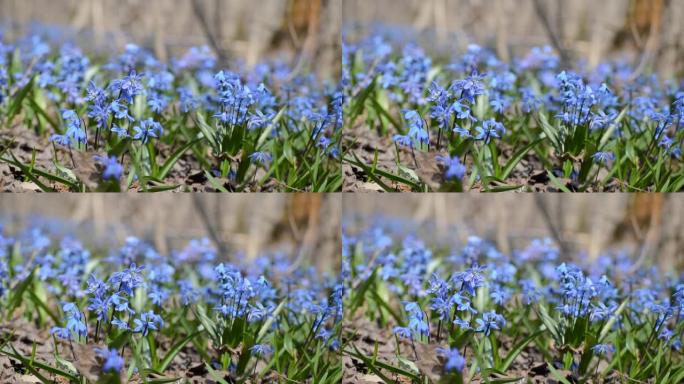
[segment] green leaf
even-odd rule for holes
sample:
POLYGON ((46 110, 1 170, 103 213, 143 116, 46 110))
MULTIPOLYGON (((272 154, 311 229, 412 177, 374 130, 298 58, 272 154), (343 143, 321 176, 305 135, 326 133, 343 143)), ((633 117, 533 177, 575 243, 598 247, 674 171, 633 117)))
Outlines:
POLYGON ((396 380, 391 379, 382 373, 378 367, 389 371, 398 375, 404 376, 408 378, 414 382, 420 382, 420 378, 415 374, 392 365, 384 363, 380 361, 374 361, 364 355, 358 350, 356 346, 353 346, 355 351, 356 352, 346 351, 346 353, 354 357, 361 359, 368 368, 375 374, 381 378, 387 383, 396 383, 396 380))
POLYGON ((6 317, 9 321, 11 319, 14 312, 21 304, 24 292, 26 292, 27 288, 32 284, 35 272, 34 268, 27 277, 22 281, 14 288, 10 291, 11 295, 7 308, 7 313, 6 317))
POLYGON ((601 330, 598 337, 597 342, 600 343, 603 341, 610 331, 615 323, 627 306, 630 300, 626 299, 622 303, 615 312, 604 325, 601 330))
POLYGON ((158 173, 157 177, 162 180, 166 177, 172 168, 175 164, 185 152, 189 150, 192 146, 200 142, 202 140, 198 139, 188 143, 184 146, 179 149, 170 156, 165 162, 160 169, 158 173))
POLYGON ((558 188, 562 191, 568 193, 572 193, 571 191, 556 178, 550 170, 547 170, 547 173, 553 185, 558 188))
POLYGON ((196 115, 195 123, 202 133, 205 139, 206 138, 210 145, 215 151, 219 150, 217 140, 215 134, 215 129, 208 125, 204 116, 201 112, 197 112, 196 115))
POLYGON ((165 371, 168 366, 185 345, 202 332, 203 331, 197 331, 187 336, 172 346, 163 359, 162 359, 157 368, 161 372, 165 371))
POLYGON ((538 144, 544 140, 542 139, 537 139, 526 146, 522 148, 511 157, 506 164, 501 174, 501 179, 503 180, 507 179, 510 174, 526 154, 534 147, 538 144))
POLYGON ((546 307, 544 304, 540 303, 538 306, 538 314, 542 322, 549 331, 553 336, 556 341, 561 341, 561 335, 560 335, 557 322, 550 316, 546 307))
POLYGON ((540 127, 544 133, 546 137, 550 140, 555 148, 561 149, 560 141, 556 132, 556 128, 550 125, 548 118, 544 112, 539 112, 538 116, 540 116, 538 120, 540 127))
POLYGON ((563 377, 561 373, 553 367, 552 363, 548 362, 547 365, 550 371, 556 379, 563 383, 564 384, 572 384, 564 377, 563 377))
POLYGON ((532 342, 535 338, 543 333, 543 330, 539 330, 531 335, 524 339, 516 345, 513 348, 508 354, 499 367, 501 371, 505 372, 510 366, 527 345, 532 342))
POLYGON ((33 87, 35 77, 32 77, 28 83, 21 89, 16 92, 11 98, 11 102, 8 109, 7 116, 7 120, 6 120, 8 124, 12 122, 14 118, 21 110, 23 102, 32 89, 33 87))

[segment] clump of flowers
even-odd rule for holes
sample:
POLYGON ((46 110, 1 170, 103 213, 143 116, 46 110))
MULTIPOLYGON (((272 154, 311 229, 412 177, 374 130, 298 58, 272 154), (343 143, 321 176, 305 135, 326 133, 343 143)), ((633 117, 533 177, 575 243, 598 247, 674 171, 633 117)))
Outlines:
MULTIPOLYGON (((89 251, 87 246, 71 237, 63 237, 37 227, 18 235, 16 241, 0 234, 0 315, 14 318, 25 317, 32 326, 45 327, 51 324, 49 334, 54 338, 54 349, 49 356, 25 356, 20 344, 13 342, 0 346, 0 352, 17 362, 17 369, 35 367, 37 374, 49 373, 73 381, 85 380, 87 372, 79 369, 80 351, 92 349, 97 358, 102 377, 130 380, 133 373, 146 381, 171 368, 177 355, 182 352, 217 371, 223 371, 237 380, 256 380, 268 376, 325 378, 341 372, 337 356, 341 343, 339 334, 342 318, 342 285, 338 277, 323 274, 310 267, 292 268, 290 255, 283 252, 262 255, 250 261, 236 256, 232 262, 221 262, 219 253, 208 239, 192 240, 182 249, 165 256, 139 237, 129 237, 121 247, 89 251)), ((9 327, 11 332, 24 332, 19 328, 9 327)))
POLYGON ((343 265, 348 274, 345 304, 349 346, 347 353, 373 372, 393 372, 406 379, 457 382, 484 381, 525 372, 532 366, 545 367, 543 375, 570 380, 601 380, 622 375, 636 381, 682 374, 682 332, 684 328, 684 275, 662 274, 654 268, 634 268, 635 259, 626 252, 606 252, 596 260, 588 260, 579 254, 562 254, 551 239, 534 239, 525 247, 506 254, 485 238, 470 236, 464 244, 435 240, 428 226, 418 227, 409 221, 378 217, 367 228, 350 221, 348 227, 356 231, 343 233, 343 265), (396 337, 390 343, 394 353, 373 352, 373 346, 389 331, 396 337), (370 329, 357 338, 354 330, 360 318, 370 329), (436 362, 425 351, 433 351, 440 362, 436 362), (652 361, 659 361, 660 367, 654 367, 652 361))

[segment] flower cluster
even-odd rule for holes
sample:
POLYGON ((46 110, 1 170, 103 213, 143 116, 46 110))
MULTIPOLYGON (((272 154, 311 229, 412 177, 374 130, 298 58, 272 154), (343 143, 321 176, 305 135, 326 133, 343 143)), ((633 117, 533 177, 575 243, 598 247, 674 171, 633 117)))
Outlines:
MULTIPOLYGON (((194 145, 192 161, 202 165, 212 175, 233 179, 234 184, 246 187, 249 166, 253 169, 269 164, 268 158, 288 157, 288 162, 278 162, 279 166, 311 172, 305 164, 316 164, 321 172, 331 172, 340 152, 338 141, 341 135, 344 98, 341 88, 303 71, 296 71, 282 60, 264 61, 249 70, 239 63, 220 63, 206 47, 193 47, 183 56, 162 62, 146 49, 129 43, 121 54, 92 60, 73 44, 58 45, 37 35, 31 39, 19 39, 15 44, 0 42, 0 106, 3 111, 39 120, 41 130, 50 132, 51 141, 70 151, 71 168, 77 166, 72 150, 96 152, 87 157, 104 165, 102 180, 120 179, 125 173, 132 174, 126 180, 141 182, 164 179, 168 174, 157 161, 163 160, 176 161, 194 145), (24 95, 32 101, 10 111, 5 99, 10 95, 24 95), (61 110, 61 120, 52 119, 53 110, 61 110), (108 159, 113 157, 120 159, 116 165, 108 159), (17 56, 10 62, 10 52, 17 56)), ((81 181, 75 173, 62 172, 58 175, 76 183, 81 181)), ((283 169, 273 173, 278 177, 291 174, 283 169)), ((62 169, 56 156, 57 168, 62 169)))
MULTIPOLYGON (((562 366, 578 375, 590 374, 590 363, 599 359, 609 359, 616 353, 624 354, 633 342, 649 354, 671 354, 672 363, 683 361, 681 332, 684 328, 684 284, 681 276, 662 276, 655 268, 634 270, 635 261, 625 252, 606 252, 595 260, 587 260, 579 254, 560 263, 560 249, 549 239, 532 240, 527 247, 504 254, 491 242, 472 235, 463 246, 441 244, 433 248, 427 245, 435 240, 430 229, 417 227, 408 221, 376 218, 371 226, 354 234, 345 233, 343 239, 343 264, 348 271, 347 283, 350 288, 364 283, 379 292, 389 292, 388 298, 376 296, 357 297, 350 290, 349 304, 358 306, 359 299, 370 308, 403 308, 403 315, 394 317, 392 331, 397 337, 398 354, 403 340, 409 341, 418 360, 415 343, 426 343, 437 348, 445 375, 467 373, 467 367, 478 370, 488 367, 499 369, 498 357, 491 355, 513 335, 519 338, 532 337, 539 348, 551 339, 558 348, 545 350, 551 364, 562 366), (473 350, 474 358, 466 360, 466 350, 473 350)), ((387 321, 371 310, 368 319, 380 325, 387 321)), ((638 357, 628 364, 640 364, 638 357)))
MULTIPOLYGON (((490 49, 473 43, 446 61, 437 46, 432 56, 418 47, 419 36, 376 27, 371 35, 363 35, 355 41, 345 38, 343 53, 344 76, 350 105, 348 127, 357 128, 362 115, 370 128, 382 127, 381 134, 387 134, 401 147, 431 152, 448 152, 448 156, 472 160, 473 182, 500 183, 512 174, 501 170, 502 156, 513 165, 521 160, 510 155, 519 151, 540 160, 553 175, 567 178, 584 188, 607 181, 592 177, 602 168, 621 168, 613 177, 635 174, 645 175, 655 163, 666 172, 681 168, 682 117, 684 112, 684 89, 679 81, 663 81, 653 74, 638 71, 624 61, 609 61, 592 68, 581 62, 566 65, 550 47, 536 48, 505 63, 490 49), (400 110, 405 119, 399 119, 400 110)), ((447 170, 445 179, 450 180, 461 174, 447 170)), ((644 179, 644 187, 653 187, 654 182, 644 179)), ((358 36, 351 25, 349 35, 358 36)))

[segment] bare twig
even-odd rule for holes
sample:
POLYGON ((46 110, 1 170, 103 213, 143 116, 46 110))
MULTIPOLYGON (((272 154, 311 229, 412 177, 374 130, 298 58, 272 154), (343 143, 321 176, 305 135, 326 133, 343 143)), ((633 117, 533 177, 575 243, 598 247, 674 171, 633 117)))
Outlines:
POLYGON ((309 10, 307 34, 301 49, 296 63, 292 71, 287 78, 294 79, 304 66, 304 64, 311 60, 316 49, 318 39, 317 37, 320 24, 321 0, 311 0, 308 2, 309 6, 309 10))
POLYGON ((209 214, 205 206, 202 198, 197 194, 193 194, 193 203, 196 208, 200 218, 208 233, 211 238, 217 246, 220 253, 224 258, 228 258, 228 250, 226 245, 222 238, 217 231, 215 227, 211 221, 209 214))
POLYGON ((561 231, 559 230, 554 222, 549 209, 546 204, 545 199, 548 197, 544 197, 538 194, 535 194, 535 201, 537 206, 542 214, 543 218, 547 225, 552 235, 556 241, 559 245, 561 252, 563 256, 567 256, 569 254, 569 250, 566 242, 563 236, 561 231))
MULTIPOLYGON (((542 0, 533 0, 534 9, 544 28, 552 44, 558 52, 562 61, 565 66, 570 62, 570 58, 568 53, 564 46, 562 41, 558 34, 554 29, 551 24, 546 8, 542 3, 542 0)), ((557 13, 557 19, 563 15, 561 13, 557 13)))
POLYGON ((191 2, 194 14, 198 21, 210 45, 217 55, 220 63, 225 65, 226 61, 225 53, 220 44, 220 43, 212 31, 210 26, 209 21, 199 0, 192 0, 191 2))

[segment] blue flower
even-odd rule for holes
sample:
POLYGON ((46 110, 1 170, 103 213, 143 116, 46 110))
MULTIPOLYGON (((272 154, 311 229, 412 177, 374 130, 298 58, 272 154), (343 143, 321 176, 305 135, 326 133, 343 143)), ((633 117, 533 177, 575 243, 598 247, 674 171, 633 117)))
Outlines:
POLYGON ((127 129, 119 127, 120 126, 114 125, 113 125, 111 129, 112 132, 116 133, 119 138, 125 138, 129 137, 129 135, 127 129))
POLYGON ((129 330, 130 328, 127 322, 123 320, 118 318, 114 318, 111 322, 112 325, 117 327, 117 329, 122 330, 129 330))
POLYGON ((268 355, 272 353, 274 349, 270 346, 265 344, 256 344, 249 348, 249 349, 253 356, 259 357, 263 357, 268 355))
POLYGON ((497 122, 493 119, 485 120, 482 125, 476 127, 477 134, 475 138, 477 140, 483 140, 485 144, 489 144, 491 138, 500 138, 503 133, 505 133, 505 129, 501 123, 497 122))
POLYGON ((267 165, 272 161, 272 157, 269 153, 265 152, 254 152, 256 153, 252 153, 249 157, 251 161, 259 165, 267 165))
POLYGON ((489 336, 491 330, 500 330, 505 324, 505 320, 502 315, 497 314, 493 311, 483 313, 481 318, 476 319, 476 325, 475 332, 484 332, 485 336, 489 336))
POLYGON ((99 348, 95 348, 96 353, 101 357, 104 361, 102 368, 102 372, 109 372, 116 373, 120 372, 123 368, 125 362, 123 357, 121 357, 116 349, 99 348))
POLYGON ((143 121, 142 121, 136 126, 134 128, 135 133, 133 137, 134 140, 141 140, 145 145, 150 137, 157 138, 161 136, 163 132, 163 129, 160 123, 156 122, 153 119, 149 118, 143 121))
POLYGON ((410 148, 413 148, 413 141, 411 137, 404 135, 398 135, 398 134, 393 136, 393 140, 397 145, 410 148))
POLYGON ((460 181, 464 178, 466 171, 466 167, 461 162, 458 156, 453 157, 445 156, 437 156, 436 159, 439 163, 442 163, 445 167, 445 179, 450 180, 456 179, 460 181))
POLYGON ((136 71, 131 71, 129 75, 124 77, 125 78, 115 80, 110 84, 109 89, 111 92, 120 94, 120 98, 125 100, 129 103, 131 103, 134 97, 142 93, 143 89, 142 80, 142 74, 137 74, 136 71))
POLYGON ((132 122, 134 119, 129 113, 128 106, 124 104, 121 104, 120 100, 113 100, 109 106, 109 110, 114 114, 114 118, 119 120, 124 119, 132 122))
POLYGON ((66 324, 65 327, 53 327, 50 333, 55 335, 60 338, 70 340, 75 337, 79 337, 83 338, 87 336, 87 325, 84 317, 78 308, 75 303, 66 302, 62 304, 62 309, 65 314, 64 320, 66 324))
POLYGON ((406 327, 401 327, 397 326, 393 328, 393 333, 395 334, 401 338, 409 339, 413 339, 413 334, 410 328, 406 327))
POLYGON ((162 328, 164 323, 162 318, 158 315, 151 311, 141 313, 139 318, 134 319, 134 324, 133 333, 142 333, 142 336, 147 336, 150 330, 157 331, 162 328))
POLYGON ((64 135, 54 134, 51 136, 51 140, 57 142, 58 144, 70 147, 79 144, 85 144, 87 136, 86 131, 82 128, 80 117, 72 110, 62 110, 62 117, 66 125, 66 132, 64 135))
POLYGON ((143 286, 144 282, 142 275, 142 273, 145 268, 144 266, 138 266, 134 263, 130 263, 130 267, 122 271, 113 273, 110 277, 108 283, 113 287, 117 287, 117 292, 124 292, 131 296, 136 288, 143 286))
POLYGON ((462 372, 466 364, 466 359, 462 356, 457 348, 437 348, 436 351, 438 355, 445 358, 444 370, 448 372, 462 372))
POLYGON ((616 157, 613 153, 609 152, 596 152, 592 157, 594 161, 601 164, 606 165, 610 162, 615 161, 616 157))
POLYGON ((103 179, 111 179, 118 180, 121 178, 123 171, 123 166, 120 164, 115 156, 105 157, 107 156, 95 156, 94 160, 104 165, 104 171, 102 175, 103 179))
POLYGON ((594 353, 600 356, 606 356, 607 354, 615 352, 616 348, 613 345, 609 344, 597 344, 592 347, 591 348, 594 353))

